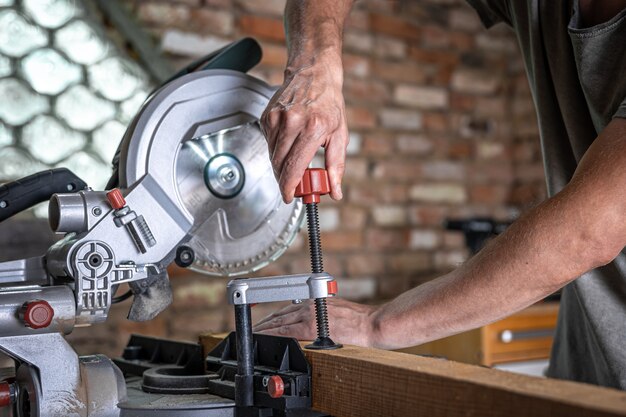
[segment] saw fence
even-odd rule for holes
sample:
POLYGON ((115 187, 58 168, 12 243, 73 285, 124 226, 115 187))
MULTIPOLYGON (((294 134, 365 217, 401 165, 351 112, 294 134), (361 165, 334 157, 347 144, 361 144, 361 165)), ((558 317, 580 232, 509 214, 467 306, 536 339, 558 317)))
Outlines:
MULTIPOLYGON (((515 417, 519 416, 546 417, 626 416, 626 392, 566 381, 538 378, 444 360, 380 350, 347 346, 337 350, 305 350, 306 356, 311 364, 313 373, 313 409, 338 417, 396 417, 419 416, 430 417, 475 416, 479 417, 500 416, 515 417)), ((205 355, 223 339, 219 336, 203 335, 200 339, 205 355)))

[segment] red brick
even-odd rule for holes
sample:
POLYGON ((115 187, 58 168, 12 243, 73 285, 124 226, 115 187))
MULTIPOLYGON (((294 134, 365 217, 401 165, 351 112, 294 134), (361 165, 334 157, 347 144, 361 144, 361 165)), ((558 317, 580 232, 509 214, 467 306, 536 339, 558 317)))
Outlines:
POLYGON ((423 175, 423 166, 410 160, 404 161, 394 160, 392 159, 379 162, 374 165, 372 176, 380 180, 388 181, 392 180, 399 181, 405 181, 412 182, 419 178, 423 175))
POLYGON ((487 69, 481 70, 463 68, 454 72, 452 79, 452 86, 455 91, 474 94, 493 94, 497 92, 501 85, 501 81, 500 77, 487 69))
POLYGON ((285 38, 283 23, 282 19, 264 17, 249 15, 244 15, 239 17, 237 24, 239 29, 243 34, 270 40, 284 42, 285 38))
POLYGON ((372 31, 388 35, 407 39, 413 41, 420 39, 420 29, 414 24, 406 19, 399 17, 374 13, 370 14, 370 27, 372 31))
POLYGON ((365 276, 381 274, 385 272, 384 256, 373 253, 364 253, 362 254, 357 254, 348 256, 346 262, 346 269, 349 276, 365 276))
POLYGON ((433 226, 439 228, 443 227, 444 222, 447 216, 447 208, 436 206, 414 206, 409 209, 409 217, 412 224, 423 226, 433 226))
MULTIPOLYGON (((371 205, 387 203, 399 203, 406 202, 408 199, 407 185, 384 183, 386 182, 374 183, 368 182, 353 185, 350 187, 349 200, 353 203, 367 205, 371 205)), ((382 181, 389 180, 387 179, 382 179, 382 181)))
POLYGON ((344 174, 344 183, 348 184, 352 182, 359 182, 367 178, 368 176, 369 163, 366 159, 353 157, 346 157, 346 168, 344 174))
POLYGON ((394 298, 400 294, 410 289, 411 287, 411 278, 403 274, 387 274, 379 279, 379 284, 378 293, 379 297, 385 300, 394 298))
POLYGON ((361 231, 337 231, 335 232, 322 232, 322 239, 324 250, 339 252, 361 249, 363 242, 363 235, 361 231))
POLYGON ((404 154, 408 154, 425 155, 432 153, 434 146, 433 142, 434 141, 423 135, 409 135, 405 134, 403 135, 399 135, 396 139, 396 148, 404 154))
POLYGON ((376 116, 370 109, 363 107, 348 106, 346 108, 346 116, 349 128, 370 128, 375 127, 376 123, 376 116))
POLYGON ((341 227, 346 230, 358 230, 362 229, 365 225, 367 220, 367 214, 365 208, 347 205, 344 201, 341 205, 341 227))
POLYGON ((366 233, 366 243, 368 248, 380 251, 390 251, 407 248, 409 236, 409 231, 404 229, 397 230, 374 228, 369 228, 366 233))
POLYGON ((374 44, 374 40, 372 35, 366 32, 348 29, 344 31, 343 41, 343 45, 344 51, 351 51, 363 53, 367 53, 371 52, 374 44))
POLYGON ((477 98, 473 95, 464 94, 455 92, 450 93, 450 108, 454 110, 460 111, 467 112, 473 111, 476 107, 477 98))
POLYGON ((384 132, 378 133, 372 133, 365 135, 363 141, 361 150, 362 154, 376 156, 380 157, 391 154, 395 148, 394 143, 394 137, 384 132))
POLYGON ((505 161, 499 162, 494 161, 487 163, 480 163, 472 164, 469 169, 469 180, 476 183, 504 183, 509 184, 513 181, 514 175, 513 170, 511 165, 505 161))
POLYGON ((435 132, 445 132, 449 129, 449 124, 445 114, 434 112, 422 112, 422 117, 424 129, 428 131, 435 132))
POLYGON ((436 64, 450 66, 457 65, 460 59, 459 54, 448 50, 436 50, 413 46, 411 46, 409 50, 409 56, 420 63, 436 64))
POLYGON ((350 75, 361 78, 369 75, 369 71, 370 67, 368 59, 358 55, 348 54, 343 54, 343 59, 342 59, 344 71, 345 75, 350 75))
POLYGON ((372 217, 375 225, 384 227, 389 226, 403 226, 407 224, 407 212, 404 206, 397 205, 378 205, 372 208, 372 217))
POLYGON ((533 164, 527 164, 519 165, 515 167, 514 177, 519 181, 526 181, 530 182, 535 181, 540 181, 544 180, 545 176, 543 165, 539 163, 533 164))
POLYGON ((461 141, 455 141, 448 144, 447 155, 450 159, 467 159, 471 157, 473 151, 472 144, 467 142, 461 141))
POLYGON ((407 53, 407 47, 406 43, 402 40, 385 36, 376 36, 373 45, 374 45, 373 50, 375 56, 382 58, 394 59, 396 60, 401 59, 405 57, 407 53))
POLYGON ((365 101, 369 101, 375 98, 376 105, 383 104, 389 101, 391 94, 388 87, 382 82, 375 80, 370 77, 363 79, 351 77, 346 77, 344 80, 343 91, 346 102, 349 103, 353 102, 357 103, 365 101))
POLYGON ((214 33, 226 36, 232 34, 234 27, 234 19, 233 14, 229 11, 215 10, 203 7, 201 8, 191 9, 190 27, 197 33, 214 33))
MULTIPOLYGON (((323 262, 324 264, 324 270, 329 273, 336 276, 341 276, 345 274, 343 266, 343 256, 336 252, 342 252, 329 247, 326 240, 322 239, 322 248, 324 252, 323 262)), ((305 255, 294 258, 290 261, 290 265, 292 273, 305 273, 311 271, 311 260, 307 250, 303 255, 305 255)))
POLYGON ((453 232, 448 231, 443 233, 443 244, 445 248, 450 249, 461 249, 465 248, 466 244, 464 233, 455 231, 453 232))
POLYGON ((369 30, 369 16, 368 12, 361 10, 356 10, 356 7, 354 11, 353 9, 346 20, 345 28, 348 28, 364 30, 369 30))
POLYGON ((474 203, 495 205, 496 204, 504 204, 508 196, 509 190, 509 186, 497 185, 480 184, 471 186, 469 190, 470 197, 470 201, 474 203))
POLYGON ((442 88, 418 86, 402 84, 397 86, 394 92, 394 101, 399 104, 422 109, 440 109, 448 107, 448 93, 446 89, 442 88))
POLYGON ((476 32, 482 30, 483 28, 482 24, 479 18, 477 13, 469 8, 461 7, 450 10, 449 17, 448 27, 453 29, 457 29, 463 31, 472 32, 476 32))
POLYGON ((287 62, 287 51, 286 47, 267 44, 263 44, 263 56, 261 62, 261 64, 266 66, 279 68, 283 71, 285 67, 287 62))
POLYGON ((282 17, 285 7, 285 0, 235 0, 238 6, 241 6, 244 10, 256 15, 262 14, 266 14, 273 15, 278 17, 282 17))
POLYGON ((143 22, 151 24, 157 24, 163 26, 173 26, 180 27, 185 25, 189 22, 190 14, 189 8, 179 4, 155 3, 140 3, 138 10, 138 18, 143 22))
POLYGON ((419 111, 397 108, 383 108, 379 113, 380 122, 383 127, 390 129, 413 131, 418 130, 422 127, 422 115, 419 111))
POLYGON ((373 60, 372 65, 372 74, 381 79, 393 82, 420 83, 424 83, 426 79, 426 75, 423 67, 416 64, 404 62, 399 63, 380 60, 373 60))
POLYGON ((391 255, 389 260, 390 272, 395 273, 411 273, 428 271, 432 269, 432 264, 431 257, 428 253, 420 252, 412 252, 396 255, 391 255))

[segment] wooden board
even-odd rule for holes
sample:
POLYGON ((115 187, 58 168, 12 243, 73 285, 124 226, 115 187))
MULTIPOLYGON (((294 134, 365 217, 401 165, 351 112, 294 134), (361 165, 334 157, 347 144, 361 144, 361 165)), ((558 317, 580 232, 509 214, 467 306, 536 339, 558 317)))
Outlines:
MULTIPOLYGON (((538 378, 444 360, 380 350, 347 346, 339 350, 325 351, 304 350, 312 366, 313 374, 313 408, 336 417, 398 417, 417 416, 432 417, 475 416, 479 417, 500 416, 516 417, 520 416, 547 417, 626 416, 626 392, 572 382, 538 378)), ((220 337, 207 335, 200 338, 206 353, 219 343, 220 337)))

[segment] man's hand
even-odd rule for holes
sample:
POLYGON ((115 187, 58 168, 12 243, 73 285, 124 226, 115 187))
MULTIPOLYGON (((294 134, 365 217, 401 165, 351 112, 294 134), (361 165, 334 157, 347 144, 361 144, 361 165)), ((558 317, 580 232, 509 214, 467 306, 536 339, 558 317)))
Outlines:
POLYGON ((345 116, 345 107, 342 92, 342 71, 341 58, 334 53, 321 53, 307 65, 289 68, 285 72, 285 82, 271 100, 261 119, 262 127, 267 140, 272 166, 285 202, 289 203, 293 199, 295 189, 300 182, 307 167, 320 147, 325 147, 325 163, 329 176, 332 198, 338 200, 342 198, 341 184, 345 165, 345 154, 348 141, 348 134, 345 116))
POLYGON ((342 93, 343 71, 341 59, 343 26, 352 6, 353 0, 287 0, 285 10, 285 29, 288 42, 288 59, 283 85, 273 97, 261 118, 261 125, 267 140, 272 166, 284 200, 287 204, 293 199, 295 189, 300 182, 305 171, 320 147, 325 147, 325 167, 328 171, 332 198, 337 200, 342 198, 341 184, 345 165, 345 155, 348 139, 344 101, 342 93))
MULTIPOLYGON (((373 326, 373 317, 376 307, 359 304, 340 299, 328 298, 328 310, 331 336, 335 342, 339 343, 370 347, 375 345, 375 334, 373 326)), ((253 331, 271 335, 295 337, 300 340, 313 340, 317 337, 314 305, 310 300, 305 302, 288 306, 264 318, 253 327, 253 331)))

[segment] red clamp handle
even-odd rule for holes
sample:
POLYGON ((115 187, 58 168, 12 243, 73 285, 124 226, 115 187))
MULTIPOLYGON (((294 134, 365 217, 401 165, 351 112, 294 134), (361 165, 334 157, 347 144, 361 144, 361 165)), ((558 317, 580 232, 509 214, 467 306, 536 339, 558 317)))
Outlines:
POLYGON ((113 209, 117 210, 123 208, 126 204, 126 202, 120 190, 116 188, 115 188, 107 192, 106 196, 109 203, 113 209))
POLYGON ((300 183, 296 188, 295 193, 295 197, 302 197, 304 204, 317 203, 320 201, 320 195, 330 194, 330 185, 327 172, 325 169, 319 168, 307 168, 300 183))

